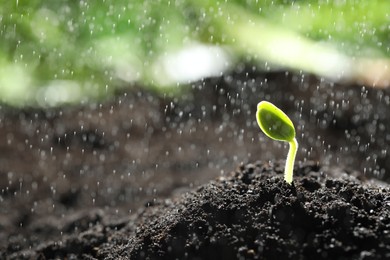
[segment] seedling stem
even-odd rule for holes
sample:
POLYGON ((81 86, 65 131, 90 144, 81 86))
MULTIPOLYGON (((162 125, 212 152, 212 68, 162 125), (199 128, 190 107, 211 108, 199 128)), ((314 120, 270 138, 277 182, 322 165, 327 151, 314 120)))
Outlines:
POLYGON ((284 178, 286 182, 290 184, 292 183, 293 175, 293 169, 296 155, 298 148, 298 143, 295 137, 293 140, 289 142, 289 149, 286 161, 285 168, 284 178))

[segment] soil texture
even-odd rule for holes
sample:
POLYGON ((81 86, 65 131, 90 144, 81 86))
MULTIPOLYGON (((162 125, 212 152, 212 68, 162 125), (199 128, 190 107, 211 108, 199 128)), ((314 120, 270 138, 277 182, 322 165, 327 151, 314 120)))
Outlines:
POLYGON ((131 217, 118 222, 107 221, 94 221, 98 213, 90 217, 90 226, 86 231, 74 236, 65 235, 61 241, 45 243, 36 248, 19 252, 10 257, 16 259, 42 256, 44 259, 59 258, 73 259, 77 256, 86 259, 388 259, 390 255, 390 189, 362 183, 339 168, 330 169, 324 168, 313 162, 308 162, 297 167, 295 181, 291 186, 283 180, 283 163, 272 164, 258 162, 254 164, 242 165, 235 171, 185 194, 169 199, 150 202, 131 217))

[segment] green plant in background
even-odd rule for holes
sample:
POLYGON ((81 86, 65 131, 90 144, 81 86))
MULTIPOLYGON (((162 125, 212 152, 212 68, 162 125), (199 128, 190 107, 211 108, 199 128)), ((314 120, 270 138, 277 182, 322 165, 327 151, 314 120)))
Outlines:
MULTIPOLYGON (((390 64, 390 32, 389 19, 390 1, 372 0, 338 1, 334 0, 324 1, 307 0, 297 1, 275 0, 244 1, 194 0, 167 1, 159 0, 113 0, 81 1, 62 0, 54 1, 35 0, 23 1, 9 1, 0 2, 0 100, 13 105, 51 105, 109 96, 116 88, 130 85, 135 82, 160 89, 166 68, 155 70, 164 58, 192 44, 198 44, 216 46, 227 51, 232 57, 232 61, 249 60, 308 72, 323 76, 347 77, 364 70, 368 66, 355 66, 357 61, 372 59, 384 60, 386 65, 390 64), (342 71, 343 75, 333 75, 342 71)), ((176 87, 176 82, 165 80, 176 87)), ((375 73, 377 68, 371 68, 375 73)))
POLYGON ((265 134, 272 139, 279 141, 284 141, 289 143, 289 150, 286 162, 285 169, 284 178, 287 183, 291 184, 293 177, 293 169, 296 155, 298 147, 297 139, 295 138, 296 134, 295 129, 293 124, 289 117, 281 110, 271 103, 266 101, 263 101, 258 104, 257 109, 256 117, 258 125, 265 134))

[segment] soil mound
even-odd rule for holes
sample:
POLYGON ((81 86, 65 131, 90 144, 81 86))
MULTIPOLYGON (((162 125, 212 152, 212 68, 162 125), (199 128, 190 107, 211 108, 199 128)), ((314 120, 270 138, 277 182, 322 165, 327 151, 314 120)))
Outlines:
POLYGON ((14 254, 13 258, 41 255, 45 258, 66 257, 70 258, 78 256, 88 259, 283 259, 390 259, 390 191, 386 183, 382 187, 363 182, 339 168, 327 169, 309 161, 295 167, 295 176, 293 185, 289 185, 283 181, 283 162, 273 164, 257 162, 253 164, 242 165, 236 170, 194 190, 167 200, 152 201, 129 218, 114 223, 109 221, 96 222, 89 229, 76 236, 70 236, 62 241, 48 244, 43 244, 36 248, 14 254))

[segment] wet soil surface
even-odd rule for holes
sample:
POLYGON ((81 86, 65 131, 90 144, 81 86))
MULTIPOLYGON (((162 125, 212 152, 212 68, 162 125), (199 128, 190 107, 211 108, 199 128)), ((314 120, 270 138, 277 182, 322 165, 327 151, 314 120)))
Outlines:
POLYGON ((183 195, 169 199, 150 202, 131 217, 118 221, 106 220, 98 211, 84 219, 90 221, 88 230, 76 235, 65 235, 60 241, 44 243, 33 249, 16 253, 10 256, 15 259, 40 257, 47 258, 73 258, 77 256, 87 259, 283 259, 388 259, 390 255, 390 189, 373 185, 362 184, 359 180, 338 168, 330 169, 324 168, 313 162, 308 162, 296 168, 296 177, 292 186, 283 181, 283 163, 272 164, 258 162, 254 164, 242 165, 235 171, 183 195))
POLYGON ((310 76, 284 72, 262 73, 251 67, 242 67, 228 75, 195 83, 185 92, 177 96, 163 95, 137 88, 132 89, 100 104, 88 104, 72 107, 45 110, 37 109, 16 110, 3 106, 0 110, 0 258, 81 258, 142 258, 148 256, 157 258, 219 258, 214 254, 227 254, 226 259, 288 257, 296 258, 314 256, 326 259, 332 256, 361 259, 379 259, 389 253, 389 245, 388 185, 390 178, 390 161, 388 155, 390 120, 390 91, 355 85, 333 83, 310 76), (297 157, 297 171, 299 176, 294 186, 285 185, 278 174, 282 171, 279 164, 273 166, 268 164, 286 157, 287 145, 267 139, 260 131, 255 120, 256 103, 264 99, 269 100, 284 110, 296 125, 300 147, 297 157), (244 166, 235 173, 229 173, 243 162, 244 166), (264 164, 248 165, 260 159, 264 164))

